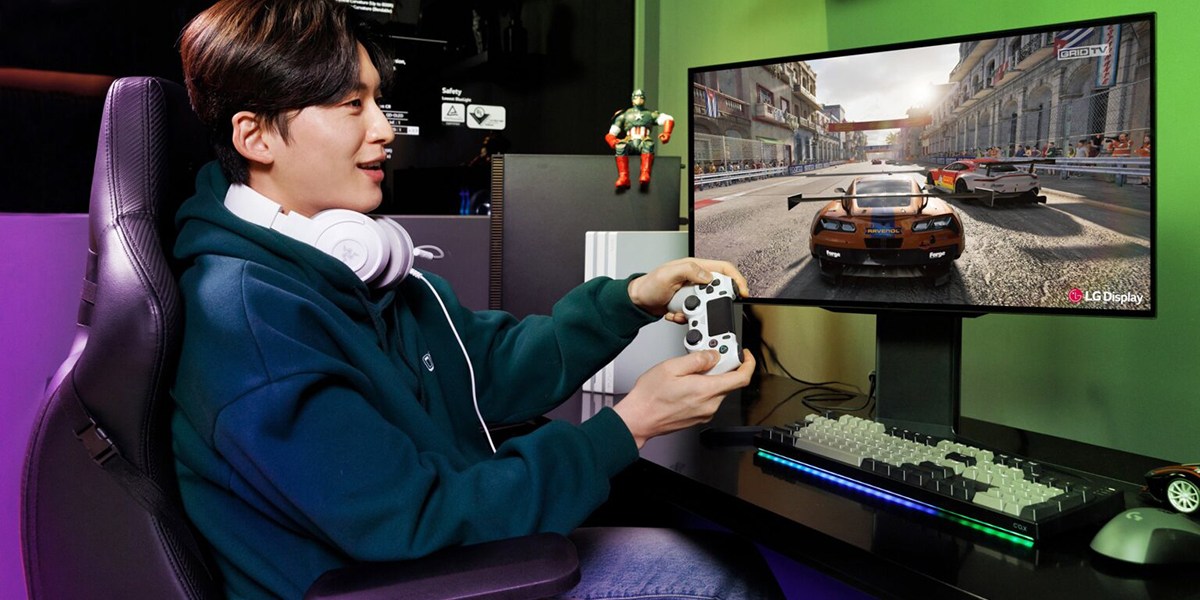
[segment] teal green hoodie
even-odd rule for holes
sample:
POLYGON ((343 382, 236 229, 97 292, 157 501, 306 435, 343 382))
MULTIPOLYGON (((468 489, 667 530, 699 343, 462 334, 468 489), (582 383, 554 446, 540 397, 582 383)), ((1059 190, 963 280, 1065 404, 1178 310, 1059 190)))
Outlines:
MULTIPOLYGON (((340 262, 314 248, 236 217, 222 206, 228 184, 215 164, 208 164, 197 177, 197 193, 179 209, 176 255, 186 266, 181 279, 186 321, 181 360, 173 391, 177 405, 172 428, 179 482, 186 512, 213 548, 230 597, 299 597, 323 571, 355 562, 418 558, 442 548, 543 531, 567 532, 579 525, 607 496, 610 478, 637 458, 636 445, 624 424, 610 408, 578 426, 556 421, 490 450, 473 407, 467 364, 436 299, 424 283, 410 276, 392 291, 372 291, 340 262)), ((474 365, 480 410, 489 423, 515 422, 539 415, 561 403, 632 340, 639 328, 655 319, 630 302, 626 281, 595 279, 575 288, 555 305, 551 315, 520 319, 499 311, 474 312, 462 306, 444 280, 425 274, 445 302, 474 365)))

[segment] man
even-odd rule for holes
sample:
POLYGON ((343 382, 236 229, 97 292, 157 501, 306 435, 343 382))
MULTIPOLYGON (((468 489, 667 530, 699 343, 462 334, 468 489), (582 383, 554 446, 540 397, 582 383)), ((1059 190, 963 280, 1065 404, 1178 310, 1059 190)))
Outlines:
MULTIPOLYGON (((1141 158, 1150 158, 1152 151, 1152 140, 1151 135, 1147 133, 1143 137, 1142 145, 1134 151, 1135 155, 1141 158)), ((1146 186, 1150 185, 1150 177, 1146 176, 1142 176, 1138 184, 1146 186)))
MULTIPOLYGON (((560 403, 634 338, 639 327, 669 314, 665 305, 682 285, 727 276, 746 294, 745 279, 728 263, 684 258, 625 281, 594 279, 563 297, 550 316, 522 320, 496 311, 472 312, 460 304, 444 280, 409 269, 400 254, 413 251, 393 225, 363 216, 380 204, 385 148, 394 135, 376 100, 391 76, 390 62, 373 46, 347 8, 331 0, 222 0, 195 18, 179 38, 184 73, 193 108, 213 132, 218 161, 200 170, 196 193, 177 214, 185 327, 172 428, 181 494, 187 513, 213 549, 228 595, 233 598, 299 597, 323 571, 358 561, 400 560, 424 556, 443 548, 542 531, 572 532, 607 497, 610 477, 632 462, 647 439, 710 419, 725 394, 748 383, 755 361, 746 353, 739 369, 718 376, 700 375, 717 362, 714 352, 693 354, 652 367, 624 400, 577 427, 555 421, 530 434, 494 446, 488 424, 526 420, 560 403)), ((614 576, 628 579, 664 570, 701 597, 778 598, 778 592, 758 557, 738 562, 687 536, 660 530, 638 531, 632 548, 616 546, 603 530, 571 533, 580 550, 583 580, 571 597, 603 597, 614 576)))
MULTIPOLYGON (((1048 141, 1043 154, 1047 158, 1059 158, 1063 157, 1063 152, 1061 148, 1057 147, 1056 142, 1052 141, 1048 141)), ((1058 169, 1059 177, 1064 180, 1069 179, 1069 175, 1064 166, 1058 169)))
MULTIPOLYGON (((1127 158, 1131 157, 1132 150, 1131 143, 1127 132, 1120 132, 1117 138, 1111 142, 1111 154, 1113 158, 1127 158)), ((1126 175, 1123 173, 1117 173, 1114 181, 1120 186, 1124 185, 1126 181, 1126 175)), ((1128 163, 1118 163, 1114 165, 1117 169, 1128 168, 1128 163)))

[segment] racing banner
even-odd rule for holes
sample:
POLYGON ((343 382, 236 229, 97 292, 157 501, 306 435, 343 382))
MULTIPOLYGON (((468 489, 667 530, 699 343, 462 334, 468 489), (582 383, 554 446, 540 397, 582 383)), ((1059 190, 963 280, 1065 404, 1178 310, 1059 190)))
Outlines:
POLYGON ((828 124, 827 129, 830 132, 842 132, 870 130, 902 128, 923 126, 932 123, 932 116, 927 115, 925 116, 901 119, 871 121, 849 122, 838 122, 828 124))
POLYGON ((1116 82, 1120 40, 1120 24, 1104 25, 1101 30, 1101 44, 1108 47, 1108 53, 1098 57, 1096 77, 1096 87, 1104 88, 1113 86, 1116 82))

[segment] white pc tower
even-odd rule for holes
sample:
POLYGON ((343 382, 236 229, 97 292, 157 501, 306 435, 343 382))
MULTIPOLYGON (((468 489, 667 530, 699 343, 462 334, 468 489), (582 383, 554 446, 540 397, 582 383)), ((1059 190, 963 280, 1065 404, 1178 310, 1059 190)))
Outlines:
MULTIPOLYGON (((666 262, 688 256, 688 233, 683 231, 588 231, 585 237, 585 281, 600 275, 620 279, 639 272, 647 272, 666 262)), ((685 326, 662 320, 642 328, 633 342, 613 361, 584 384, 584 391, 611 394, 629 393, 640 374, 663 360, 685 354, 683 341, 685 326)))

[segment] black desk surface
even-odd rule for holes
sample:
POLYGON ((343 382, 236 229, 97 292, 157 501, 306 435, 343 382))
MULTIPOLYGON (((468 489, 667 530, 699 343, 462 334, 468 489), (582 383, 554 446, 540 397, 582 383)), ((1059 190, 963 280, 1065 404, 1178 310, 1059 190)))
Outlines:
MULTIPOLYGON (((642 460, 623 476, 642 492, 749 537, 774 550, 880 597, 911 598, 1076 599, 1200 598, 1200 580, 1194 574, 1199 563, 1182 568, 1131 568, 1096 555, 1087 547, 1099 525, 1055 537, 1030 549, 823 482, 798 476, 788 480, 755 464, 753 447, 703 444, 700 427, 651 440, 642 451, 642 460)), ((1142 472, 1163 462, 1024 431, 963 419, 958 434, 977 444, 1112 478, 1111 485, 1125 491, 1127 507, 1147 505, 1138 494, 1142 472)), ((768 376, 727 399, 709 427, 787 424, 813 411, 791 394, 802 386, 784 378, 768 376)), ((583 393, 584 412, 614 402, 614 397, 583 393)))

